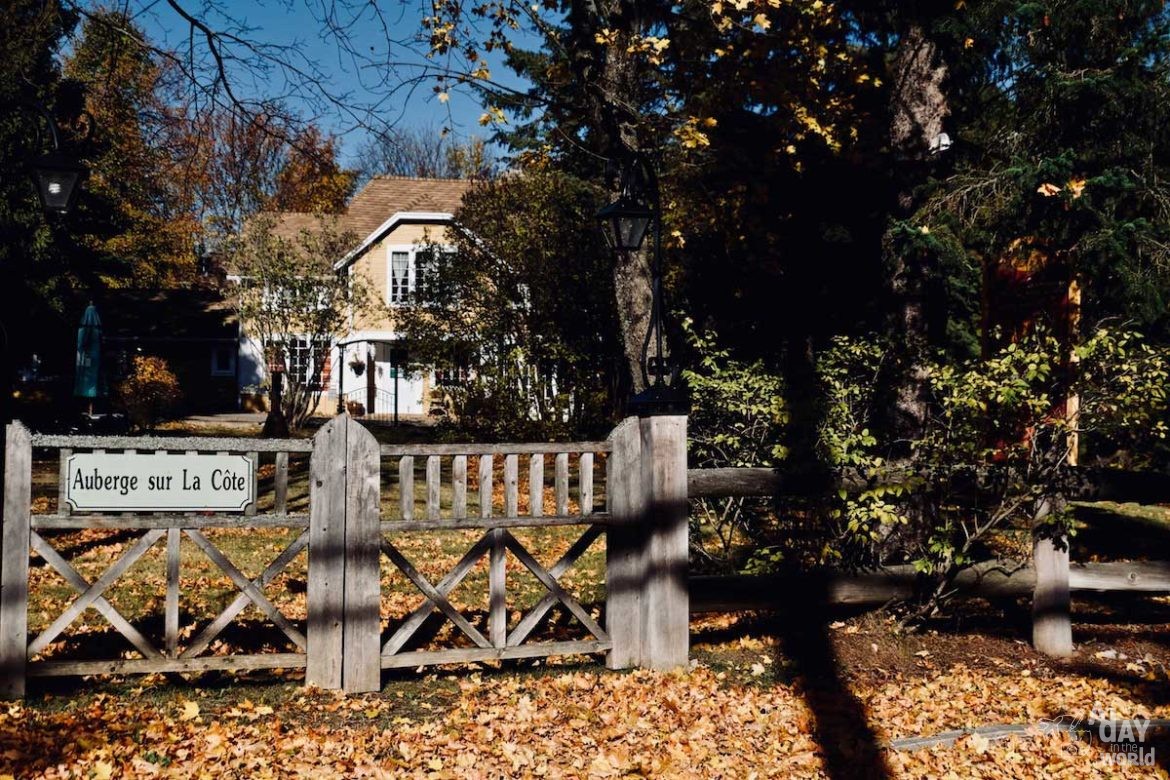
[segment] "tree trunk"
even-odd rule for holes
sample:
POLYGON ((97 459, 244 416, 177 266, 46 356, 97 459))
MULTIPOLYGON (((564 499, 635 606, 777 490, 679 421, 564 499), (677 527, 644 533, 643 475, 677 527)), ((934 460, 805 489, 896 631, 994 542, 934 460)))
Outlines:
POLYGON ((630 373, 630 385, 634 394, 645 390, 642 372, 643 348, 647 331, 651 324, 652 290, 651 272, 648 251, 641 251, 619 257, 615 263, 613 274, 615 294, 621 330, 621 337, 626 366, 630 373))
MULTIPOLYGON (((927 174, 927 163, 932 143, 942 132, 944 119, 948 113, 947 99, 942 87, 947 73, 936 46, 918 25, 912 25, 902 37, 895 52, 891 66, 890 144, 894 165, 895 214, 897 219, 909 219, 917 207, 914 191, 927 174)), ((910 443, 923 436, 927 414, 927 373, 925 365, 926 352, 930 340, 927 291, 934 258, 928 251, 899 252, 892 259, 890 286, 894 307, 893 317, 900 347, 892 379, 890 432, 899 454, 908 454, 910 443)))
MULTIPOLYGON (((621 43, 609 45, 597 43, 597 34, 605 27, 624 35, 637 31, 639 22, 631 6, 618 0, 574 0, 570 6, 570 28, 573 32, 572 58, 574 74, 585 95, 592 126, 604 135, 608 156, 615 160, 629 159, 644 148, 638 132, 640 99, 636 57, 621 43)), ((644 389, 641 367, 643 346, 651 319, 652 298, 650 235, 643 250, 617 258, 612 271, 624 358, 632 391, 636 393, 644 389)))

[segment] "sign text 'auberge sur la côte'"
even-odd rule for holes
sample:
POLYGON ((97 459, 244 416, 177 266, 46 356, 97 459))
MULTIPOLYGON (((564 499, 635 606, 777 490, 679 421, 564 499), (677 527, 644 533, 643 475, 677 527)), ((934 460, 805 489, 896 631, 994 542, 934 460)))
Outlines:
POLYGON ((242 512, 255 498, 255 477, 252 460, 242 455, 207 455, 156 453, 75 453, 68 457, 65 500, 72 511, 203 511, 242 512))

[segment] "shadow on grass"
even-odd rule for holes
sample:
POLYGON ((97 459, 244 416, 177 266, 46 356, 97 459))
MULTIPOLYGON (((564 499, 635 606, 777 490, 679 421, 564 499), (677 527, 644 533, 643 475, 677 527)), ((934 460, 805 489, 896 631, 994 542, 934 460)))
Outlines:
POLYGON ((815 739, 821 747, 825 773, 834 780, 870 780, 890 777, 890 772, 875 733, 869 725, 864 705, 851 691, 842 674, 841 664, 829 634, 828 617, 831 611, 827 592, 822 589, 808 589, 780 606, 776 627, 783 653, 798 681, 801 692, 812 714, 815 739))
MULTIPOLYGON (((882 747, 868 720, 865 706, 852 692, 844 675, 844 664, 830 635, 829 622, 866 611, 857 607, 843 608, 829 604, 826 591, 811 586, 796 594, 776 594, 773 607, 753 613, 729 627, 706 628, 691 636, 695 644, 726 645, 745 636, 772 636, 778 641, 774 665, 777 683, 793 686, 804 699, 812 716, 813 737, 820 749, 825 775, 833 780, 882 780, 891 776, 882 747)), ((718 664, 717 654, 708 660, 718 664)))

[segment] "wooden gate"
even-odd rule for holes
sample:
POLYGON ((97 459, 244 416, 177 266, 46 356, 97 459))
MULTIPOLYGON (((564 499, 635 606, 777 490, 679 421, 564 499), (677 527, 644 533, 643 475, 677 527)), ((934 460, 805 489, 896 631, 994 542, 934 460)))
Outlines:
POLYGON ((59 436, 33 434, 16 422, 7 429, 2 564, 0 568, 0 694, 9 697, 23 696, 25 677, 117 673, 195 672, 218 669, 294 668, 305 666, 307 645, 303 627, 275 606, 263 590, 305 549, 308 541, 308 516, 287 511, 289 454, 311 452, 311 442, 294 440, 59 436), (244 454, 256 468, 262 454, 273 460, 273 502, 268 512, 258 513, 255 498, 242 514, 108 513, 74 513, 61 499, 53 512, 31 513, 31 471, 34 448, 47 451, 60 463, 58 496, 63 495, 69 457, 77 452, 244 454), (165 547, 165 585, 161 636, 151 639, 113 606, 106 594, 129 569, 158 545, 165 547), (184 536, 240 591, 215 618, 180 634, 180 543, 184 536), (140 657, 127 659, 123 654, 98 660, 57 660, 45 652, 89 609, 97 611, 140 657), (268 561, 259 576, 250 578, 211 540, 213 530, 279 527, 300 531, 268 561), (119 530, 124 541, 123 551, 103 573, 90 580, 51 542, 56 533, 87 529, 119 530), (59 575, 77 595, 43 630, 28 636, 28 599, 30 550, 59 575), (250 604, 256 607, 283 636, 289 646, 286 652, 243 654, 209 652, 220 635, 250 604))
POLYGON ((219 669, 305 668, 306 684, 352 691, 379 690, 382 669, 433 664, 604 652, 612 669, 640 665, 666 669, 686 663, 688 639, 685 417, 627 418, 606 441, 548 444, 381 446, 363 426, 344 414, 326 423, 312 440, 47 436, 33 434, 16 422, 7 429, 3 545, 0 560, 0 696, 22 697, 26 676, 119 673, 192 672, 219 669), (62 484, 70 454, 82 451, 240 453, 271 470, 268 494, 239 514, 71 513, 62 501, 50 512, 31 512, 33 449, 58 458, 62 484), (118 611, 107 597, 110 587, 158 544, 166 549, 162 624, 153 637, 118 611), (213 620, 181 627, 180 541, 185 538, 239 590, 213 620), (115 657, 79 661, 42 657, 80 616, 92 608, 130 645, 115 657), (81 529, 117 529, 128 539, 120 555, 99 576, 87 578, 52 542, 53 533, 81 529), (77 596, 34 637, 28 632, 30 551, 64 579, 77 596), (250 578, 214 541, 212 531, 253 528, 290 529, 258 575, 250 578), (215 642, 249 605, 257 609, 286 647, 234 654, 215 642), (562 581, 590 548, 605 543, 605 615, 583 603, 562 581), (402 540, 411 534, 445 535, 467 545, 449 571, 426 575, 418 553, 404 549, 402 540), (304 614, 289 614, 266 590, 307 550, 304 614), (520 537, 521 529, 580 528, 564 553, 546 567, 520 537), (452 593, 485 560, 487 569, 486 610, 469 616, 452 602, 452 593), (383 578, 403 576, 419 594, 417 604, 401 620, 383 614, 383 578), (539 583, 543 595, 521 613, 509 588, 508 561, 539 583), (577 638, 537 641, 536 630, 559 606, 584 633, 577 638), (289 511, 290 455, 308 472, 308 506, 289 511), (451 624, 463 647, 420 637, 435 612, 451 624))

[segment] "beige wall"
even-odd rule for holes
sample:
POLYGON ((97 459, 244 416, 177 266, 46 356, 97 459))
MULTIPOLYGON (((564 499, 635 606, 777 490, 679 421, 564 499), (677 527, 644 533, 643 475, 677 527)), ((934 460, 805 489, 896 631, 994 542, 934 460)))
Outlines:
POLYGON ((410 246, 436 241, 446 242, 448 234, 447 227, 432 225, 406 224, 397 227, 363 254, 351 267, 351 273, 360 274, 365 280, 371 299, 366 311, 356 313, 352 330, 394 330, 393 313, 387 304, 389 279, 387 269, 389 247, 410 246))

